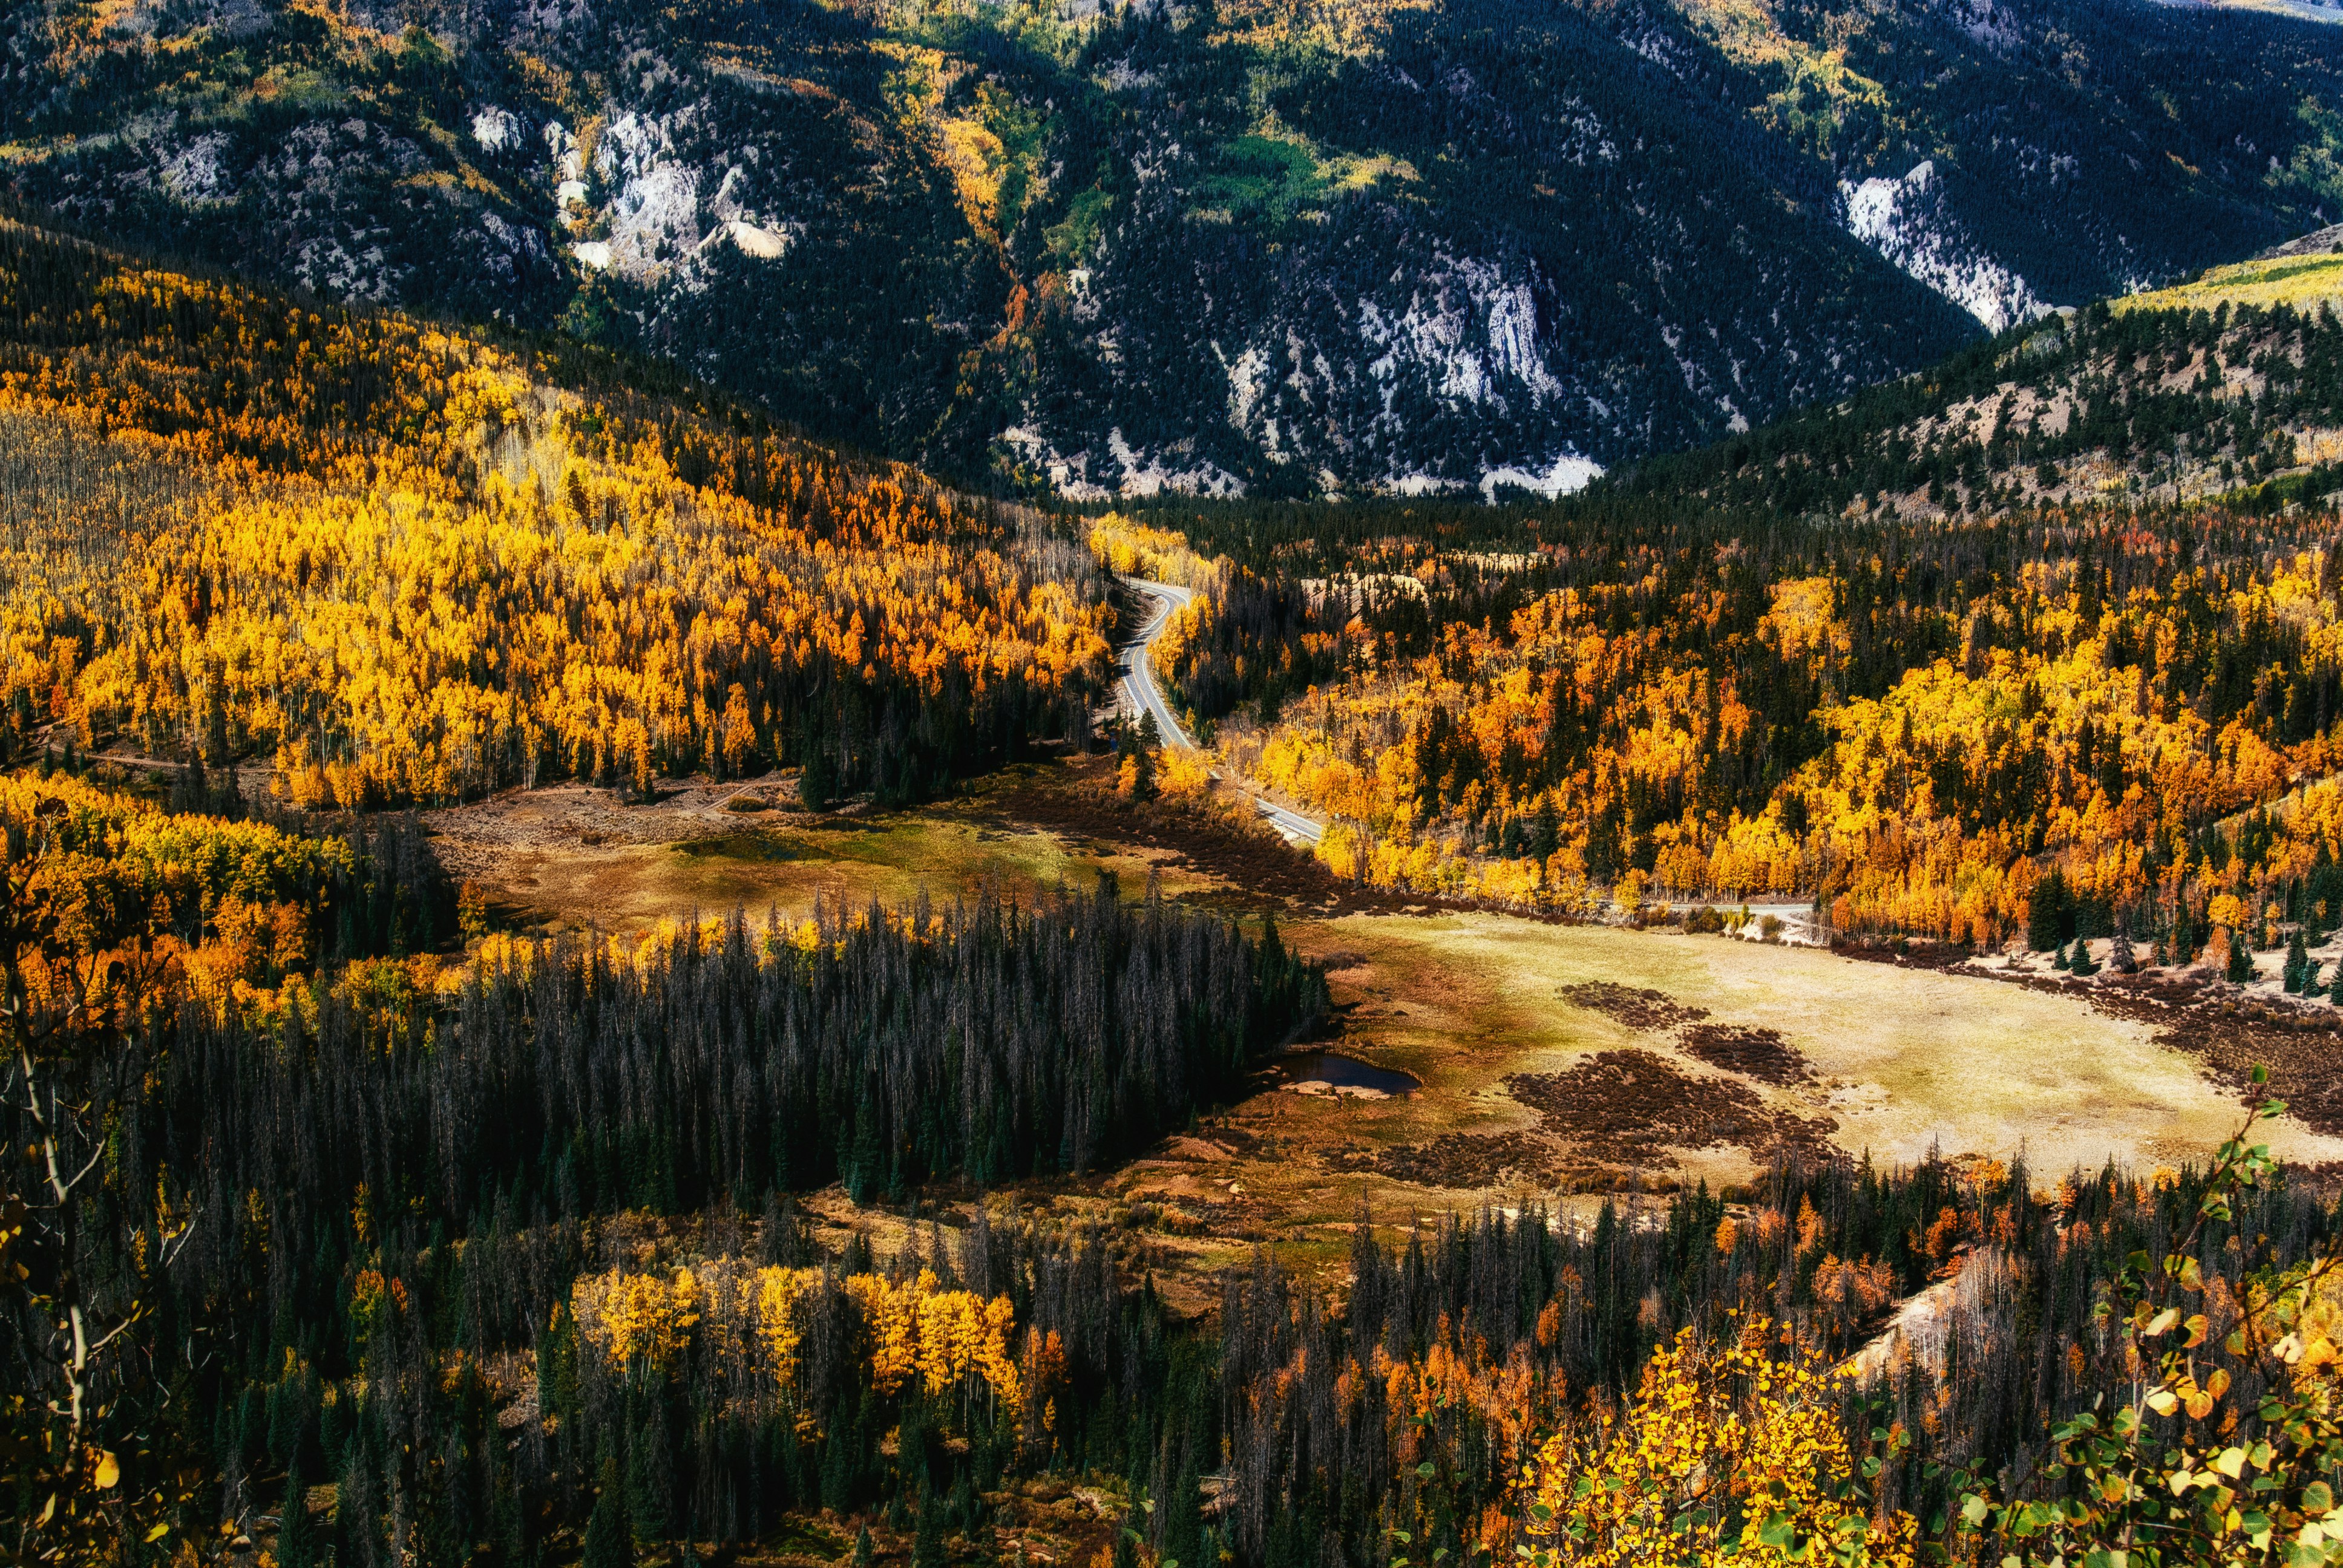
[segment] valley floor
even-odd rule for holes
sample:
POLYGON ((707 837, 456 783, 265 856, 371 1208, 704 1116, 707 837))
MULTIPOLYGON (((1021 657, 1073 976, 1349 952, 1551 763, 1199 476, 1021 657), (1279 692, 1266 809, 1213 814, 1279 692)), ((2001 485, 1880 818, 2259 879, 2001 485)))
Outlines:
MULTIPOLYGON (((1262 1244, 1338 1273, 1362 1203, 1389 1227, 1486 1203, 1554 1202, 1584 1219, 1605 1200, 1634 1208, 1684 1185, 1744 1191, 1777 1154, 1839 1151, 1905 1166, 1927 1157, 2026 1161, 2040 1184, 2108 1162, 2143 1171, 2202 1161, 2234 1124, 2247 1058, 2268 1063, 2303 1113, 2278 1125, 2272 1151, 2298 1166, 2343 1169, 2343 1104, 2329 1103, 2335 1038, 2321 1008, 2289 1015, 2160 971, 2130 983, 2056 980, 2034 965, 1866 954, 1405 904, 1342 883, 1262 826, 1204 807, 1121 802, 1099 759, 1021 766, 916 810, 799 813, 790 779, 673 783, 650 805, 577 785, 509 795, 430 816, 443 860, 482 888, 504 924, 639 935, 665 921, 741 908, 801 919, 817 902, 952 900, 988 886, 1015 899, 1109 874, 1134 899, 1154 879, 1165 897, 1253 920, 1273 914, 1287 942, 1327 965, 1335 1012, 1321 1060, 1264 1070, 1253 1094, 1121 1169, 993 1192, 928 1192, 922 1212, 947 1218, 978 1201, 1065 1221, 1100 1221, 1147 1252, 1173 1299, 1202 1309, 1214 1271, 1262 1244), (1345 1083, 1345 1059, 1407 1076, 1417 1087, 1401 1095, 1345 1083)), ((882 1251, 900 1220, 830 1192, 810 1206, 826 1225, 870 1231, 882 1251)))

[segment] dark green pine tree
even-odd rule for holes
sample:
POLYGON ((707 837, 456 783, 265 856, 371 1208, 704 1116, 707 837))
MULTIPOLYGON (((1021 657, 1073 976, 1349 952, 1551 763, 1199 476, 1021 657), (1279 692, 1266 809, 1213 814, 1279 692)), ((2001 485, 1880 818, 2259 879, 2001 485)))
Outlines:
POLYGON ((849 1195, 859 1204, 885 1184, 884 1152, 874 1074, 864 1074, 858 1091, 849 1156, 844 1175, 849 1195))
POLYGON ((2300 994, 2305 990, 2308 978, 2307 971, 2316 968, 2309 963, 2304 934, 2298 926, 2289 940, 2284 966, 2284 990, 2290 994, 2300 994))
POLYGON ((628 1517, 624 1481, 616 1459, 605 1458, 601 1467, 598 1494, 585 1533, 581 1568, 633 1568, 635 1558, 632 1524, 628 1517))
POLYGON ((2243 929, 2232 930, 2229 940, 2229 952, 2225 977, 2232 983, 2241 985, 2250 982, 2255 977, 2251 943, 2243 929))
POLYGON ((534 1558, 528 1512, 510 1459, 505 1452, 500 1434, 491 1432, 485 1446, 489 1466, 489 1534, 499 1561, 515 1568, 525 1568, 534 1558))
POLYGON ((383 1529, 384 1484, 370 1423, 365 1423, 347 1444, 345 1464, 336 1493, 334 1559, 337 1564, 362 1568, 384 1557, 383 1529))
POLYGON ((1183 1462, 1165 1503, 1161 1568, 1171 1568, 1174 1560, 1183 1568, 1213 1568, 1203 1554, 1200 1474, 1192 1452, 1183 1462))
POLYGON ((851 1568, 871 1568, 873 1549, 868 1523, 864 1523, 859 1529, 854 1545, 851 1568))
POLYGON ((442 1455, 439 1494, 424 1523, 435 1562, 458 1565, 470 1558, 474 1539, 473 1465, 460 1432, 450 1432, 442 1455))
POLYGON ((2091 957, 2087 940, 2078 937, 2073 946, 2073 954, 2069 967, 2070 972, 2078 977, 2088 977, 2097 972, 2098 967, 2091 957))
POLYGON ((634 1440, 628 1446, 627 1502, 636 1543, 647 1547, 668 1540, 670 1534, 670 1503, 673 1488, 673 1466, 670 1454, 666 1412, 660 1407, 656 1392, 643 1396, 634 1440))
POLYGON ((944 1568, 946 1558, 942 1523, 944 1504, 924 1483, 920 1490, 916 1526, 911 1559, 911 1568, 944 1568))
POLYGON ((808 810, 823 810, 834 802, 838 790, 838 772, 835 761, 826 744, 816 738, 809 726, 802 734, 799 755, 802 758, 799 778, 800 804, 808 810))
POLYGON ((2061 943, 2056 946, 2053 968, 2059 971, 2068 971, 2071 966, 2069 958, 2065 945, 2061 943))
POLYGON ((288 1466, 276 1549, 278 1568, 317 1568, 318 1552, 316 1528, 307 1510, 307 1488, 297 1451, 288 1466))
POLYGON ((2035 887, 2029 899, 2027 939, 2029 948, 2036 951, 2045 951, 2062 947, 2065 939, 2064 921, 2068 900, 2066 881, 2061 869, 2054 867, 2035 887))

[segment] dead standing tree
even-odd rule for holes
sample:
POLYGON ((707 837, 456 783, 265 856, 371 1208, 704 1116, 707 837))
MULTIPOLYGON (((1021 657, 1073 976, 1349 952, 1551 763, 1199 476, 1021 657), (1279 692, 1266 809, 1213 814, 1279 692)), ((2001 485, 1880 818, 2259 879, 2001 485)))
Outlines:
POLYGON ((62 842, 66 803, 50 796, 28 819, 5 823, 5 908, 0 908, 0 1027, 6 1063, 0 1089, 0 1338, 15 1388, 0 1409, 0 1479, 25 1504, 13 1543, 18 1561, 97 1561, 165 1536, 177 1495, 126 1402, 149 1292, 191 1234, 192 1206, 132 1191, 110 1163, 109 1112, 123 1103, 138 1065, 126 1038, 146 1010, 166 1003, 175 992, 170 953, 120 930, 116 912, 92 900, 75 862, 86 858, 62 842), (110 1256, 88 1211, 107 1188, 116 1205, 146 1203, 130 1259, 110 1256))

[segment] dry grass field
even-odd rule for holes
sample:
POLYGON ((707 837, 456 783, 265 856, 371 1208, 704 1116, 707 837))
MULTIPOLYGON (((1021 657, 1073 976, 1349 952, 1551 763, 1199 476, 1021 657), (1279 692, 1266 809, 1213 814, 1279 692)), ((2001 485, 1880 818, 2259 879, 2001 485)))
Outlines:
MULTIPOLYGON (((1274 909, 1289 940, 1327 964, 1338 1019, 1321 1047, 1414 1079, 1414 1091, 1393 1097, 1265 1070, 1253 1095, 1117 1171, 989 1196, 1045 1223, 1101 1222, 1147 1248, 1175 1292, 1258 1244, 1336 1269, 1363 1199, 1391 1224, 1480 1205, 1545 1201, 1583 1215, 1604 1200, 1636 1204, 1680 1186, 1743 1187, 1775 1157, 1841 1151, 1904 1165, 1929 1155, 2023 1158, 2045 1185, 2076 1166, 2150 1168, 2203 1159, 2236 1122, 2239 1101, 2206 1072, 2205 1013, 2190 1013, 2188 1050, 2147 1003, 2097 1006, 2080 991, 1719 937, 1547 923, 1492 913, 1401 910, 1357 898, 1266 834, 1192 814, 1135 811, 1105 795, 1094 766, 1016 769, 950 801, 900 813, 827 817, 733 808, 737 788, 687 786, 652 806, 623 806, 605 791, 561 788, 437 814, 443 857, 484 885, 515 923, 623 930, 739 904, 802 914, 817 899, 952 900, 989 885, 1019 898, 1111 871, 1135 898, 1153 873, 1168 895, 1251 918, 1274 909)), ((2274 1152, 2304 1166, 2343 1162, 2343 1140, 2289 1120, 2275 1134, 2274 1152)), ((816 1204, 830 1223, 853 1222, 830 1193, 816 1204)), ((936 1193, 949 1212, 977 1195, 936 1193)))
POLYGON ((1060 881, 1087 887, 1104 870, 1137 897, 1155 871, 1171 897, 1209 896, 1220 881, 1185 869, 1179 853, 1125 838, 1113 841, 1038 823, 1021 807, 1061 798, 1068 769, 1036 766, 996 774, 962 797, 905 811, 809 815, 782 806, 743 811, 741 805, 794 798, 793 786, 686 784, 665 790, 657 804, 627 804, 613 790, 577 785, 519 792, 429 814, 437 849, 455 875, 477 880, 516 924, 630 933, 698 911, 778 908, 791 917, 808 914, 817 900, 908 903, 924 890, 939 900, 971 895, 986 885, 1024 901, 1060 881))

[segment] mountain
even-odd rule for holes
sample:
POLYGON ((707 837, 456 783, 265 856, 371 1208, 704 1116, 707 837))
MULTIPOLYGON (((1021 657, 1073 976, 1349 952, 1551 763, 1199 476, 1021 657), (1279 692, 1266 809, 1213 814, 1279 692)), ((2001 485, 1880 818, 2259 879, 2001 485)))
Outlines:
POLYGON ((0 156, 15 202, 114 241, 207 258, 325 297, 536 327, 672 359, 818 434, 987 484, 1071 495, 1559 492, 1649 452, 1688 447, 1930 364, 1986 329, 2241 258, 2343 214, 2335 33, 2288 17, 2096 0, 1744 7, 1717 3, 1126 6, 640 3, 357 4, 339 10, 225 3, 15 12, 6 22, 0 156))

